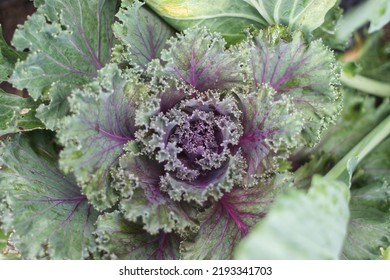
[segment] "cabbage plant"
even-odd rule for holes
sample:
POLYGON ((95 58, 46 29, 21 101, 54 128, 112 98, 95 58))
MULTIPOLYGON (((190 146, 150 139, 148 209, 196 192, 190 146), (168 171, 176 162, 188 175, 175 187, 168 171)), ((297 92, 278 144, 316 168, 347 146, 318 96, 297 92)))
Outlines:
MULTIPOLYGON (((30 97, 24 98, 1 91, 2 118, 0 122, 2 140, 0 163, 1 225, 9 244, 18 252, 14 257, 29 259, 206 259, 267 258, 336 259, 343 255, 353 258, 354 243, 344 245, 345 237, 358 231, 348 226, 351 216, 349 211, 351 175, 361 158, 358 150, 323 177, 325 168, 313 170, 297 160, 301 154, 311 150, 328 151, 320 145, 328 128, 334 126, 342 110, 343 101, 340 80, 341 67, 326 38, 327 15, 339 11, 336 1, 323 1, 321 5, 298 1, 241 1, 237 0, 219 1, 226 14, 222 19, 210 1, 79 1, 48 0, 34 2, 38 10, 15 32, 11 45, 1 44, 2 76, 17 88, 27 90, 30 97), (349 170, 350 178, 343 179, 349 170)), ((387 134, 375 135, 367 140, 380 142, 387 134)))

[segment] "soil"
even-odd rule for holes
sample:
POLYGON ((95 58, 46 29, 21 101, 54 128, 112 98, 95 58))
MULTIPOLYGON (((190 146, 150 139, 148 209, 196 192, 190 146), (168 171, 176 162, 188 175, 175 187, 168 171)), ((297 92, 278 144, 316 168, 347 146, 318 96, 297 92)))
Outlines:
POLYGON ((0 23, 2 26, 4 39, 9 43, 12 38, 13 34, 18 24, 22 24, 26 20, 27 16, 32 14, 36 10, 32 2, 28 0, 0 0, 0 23))
MULTIPOLYGON (((33 14, 36 10, 32 2, 28 0, 0 0, 0 24, 2 28, 4 38, 9 44, 11 40, 14 32, 18 24, 23 24, 27 17, 29 15, 33 14)), ((0 88, 9 93, 13 93, 22 96, 27 96, 27 92, 14 89, 9 83, 5 82, 0 83, 0 88)))

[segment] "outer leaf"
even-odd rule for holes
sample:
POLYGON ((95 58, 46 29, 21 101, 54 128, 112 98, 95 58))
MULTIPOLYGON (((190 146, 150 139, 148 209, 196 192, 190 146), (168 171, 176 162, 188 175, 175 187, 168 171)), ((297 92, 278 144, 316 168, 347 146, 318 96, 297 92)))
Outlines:
POLYGON ((343 10, 337 3, 326 15, 324 23, 319 27, 312 32, 314 38, 321 38, 326 46, 330 47, 331 49, 344 50, 348 47, 348 40, 341 40, 336 36, 338 28, 339 28, 339 24, 343 17, 343 10))
POLYGON ((259 177, 267 175, 276 169, 279 161, 284 157, 287 157, 290 149, 298 145, 299 134, 302 128, 301 117, 299 113, 294 107, 291 101, 287 96, 283 96, 278 100, 274 100, 276 92, 271 88, 265 86, 256 92, 248 94, 242 93, 237 93, 242 106, 242 123, 244 132, 240 139, 239 144, 248 165, 247 173, 246 184, 250 185, 257 184, 259 177))
POLYGON ((351 217, 349 224, 348 233, 344 246, 342 257, 346 259, 380 259, 381 255, 380 248, 390 246, 390 188, 388 184, 371 183, 365 187, 357 190, 352 190, 351 203, 350 205, 351 217))
POLYGON ((337 0, 324 0, 320 1, 310 0, 279 0, 275 1, 253 0, 242 0, 257 9, 258 13, 267 21, 269 25, 276 24, 283 24, 294 30, 301 30, 308 33, 314 30, 323 24, 327 13, 337 2, 337 0))
POLYGON ((40 135, 30 139, 28 135, 23 136, 17 136, 12 140, 8 141, 2 148, 1 153, 2 160, 6 165, 1 173, 0 189, 6 194, 7 202, 11 211, 7 218, 3 217, 4 227, 8 231, 14 228, 16 232, 15 243, 23 258, 30 259, 39 258, 47 256, 54 259, 79 259, 88 256, 89 245, 92 249, 94 245, 94 239, 92 235, 93 225, 97 217, 97 213, 87 202, 86 197, 82 195, 72 176, 64 176, 57 168, 50 139, 45 139, 40 135))
POLYGON ((376 0, 375 2, 375 6, 374 11, 371 15, 370 22, 369 33, 372 33, 379 30, 383 27, 389 22, 390 22, 390 2, 385 0, 377 1, 379 2, 378 4, 376 0))
POLYGON ((337 0, 327 0, 321 1, 309 0, 280 0, 274 1, 252 0, 222 0, 214 1, 200 0, 195 3, 190 0, 146 0, 146 3, 176 29, 181 31, 193 26, 205 26, 213 31, 221 32, 228 42, 235 43, 244 38, 241 31, 252 25, 258 29, 263 28, 269 25, 280 24, 285 25, 294 30, 302 30, 306 33, 309 33, 323 24, 327 12, 336 4, 337 0))
POLYGON ((179 259, 179 254, 178 249, 180 240, 179 237, 174 234, 162 233, 155 235, 151 235, 144 231, 140 225, 128 221, 123 218, 119 212, 115 211, 115 212, 100 216, 98 220, 96 233, 100 251, 105 253, 106 258, 115 259, 130 259, 134 260, 155 259, 179 259))
POLYGON ((137 156, 130 153, 122 157, 120 161, 120 171, 118 172, 115 186, 121 192, 122 198, 120 202, 120 206, 125 218, 130 221, 137 222, 138 218, 142 218, 143 228, 151 234, 157 234, 161 229, 165 232, 170 232, 174 230, 183 232, 189 229, 195 229, 196 225, 190 219, 182 208, 180 203, 172 201, 167 193, 162 192, 160 188, 160 177, 164 175, 164 171, 163 166, 145 156, 137 156))
POLYGON ((204 0, 199 0, 195 2, 191 0, 145 0, 146 4, 149 6, 167 22, 177 30, 182 31, 188 28, 198 26, 204 26, 213 31, 221 33, 224 38, 230 43, 235 43, 245 38, 242 31, 252 25, 257 28, 261 28, 267 25, 266 21, 261 17, 255 9, 243 1, 231 0, 216 0, 212 1, 204 0))
POLYGON ((182 243, 181 248, 183 259, 232 259, 233 255, 233 250, 242 238, 246 236, 249 231, 254 224, 264 217, 268 210, 269 206, 273 200, 275 195, 288 184, 289 178, 284 176, 280 175, 272 182, 262 183, 255 187, 247 189, 235 188, 229 193, 225 193, 221 199, 204 212, 199 214, 200 225, 200 229, 196 236, 194 241, 187 241, 182 243))
POLYGON ((225 42, 221 36, 217 33, 210 33, 204 28, 192 28, 194 29, 185 30, 183 35, 180 35, 176 38, 171 38, 168 42, 170 49, 162 51, 162 59, 166 62, 165 71, 167 75, 175 77, 182 80, 196 89, 200 91, 204 91, 214 89, 229 89, 242 83, 242 77, 239 62, 237 56, 225 51, 225 42))
POLYGON ((390 155, 389 148, 390 141, 386 140, 365 158, 361 164, 353 179, 352 193, 350 206, 351 210, 351 218, 349 224, 348 235, 344 247, 343 258, 352 259, 377 259, 381 258, 380 247, 387 248, 390 244, 390 188, 389 184, 390 176, 390 155))
MULTIPOLYGON (((330 168, 342 159, 354 146, 358 144, 363 137, 369 133, 372 128, 377 126, 390 112, 389 102, 385 100, 380 106, 376 106, 376 99, 366 95, 362 95, 355 91, 350 89, 344 89, 344 102, 342 114, 336 125, 330 128, 326 132, 323 136, 321 142, 314 148, 313 152, 308 151, 311 155, 310 161, 301 167, 296 173, 296 184, 298 187, 309 186, 311 178, 314 174, 324 174, 328 172, 330 168)), ((295 161, 298 155, 291 158, 295 161)), ((298 162, 293 164, 300 164, 298 162)))
POLYGON ((369 22, 370 24, 368 32, 371 33, 378 31, 387 24, 390 20, 390 5, 389 1, 385 0, 378 0, 374 1, 370 0, 361 1, 347 12, 340 22, 338 26, 337 34, 336 34, 339 39, 344 40, 350 38, 351 34, 369 22))
POLYGON ((289 33, 286 28, 280 26, 276 26, 261 31, 249 41, 243 43, 237 50, 241 55, 246 52, 248 56, 244 63, 248 60, 251 66, 248 76, 255 86, 260 86, 264 84, 268 84, 280 94, 285 94, 290 96, 295 104, 297 109, 303 114, 302 118, 304 122, 303 141, 309 144, 315 143, 319 140, 319 136, 322 131, 327 125, 335 120, 340 110, 340 94, 335 87, 339 84, 338 75, 336 72, 336 62, 333 53, 323 45, 321 41, 317 40, 307 44, 304 40, 300 32, 289 33), (317 57, 321 57, 321 62, 318 61, 317 57))
POLYGON ((10 133, 14 133, 20 131, 25 131, 37 129, 44 127, 42 123, 35 117, 35 112, 37 105, 31 98, 23 98, 16 95, 4 93, 0 88, 0 136, 10 133))
POLYGON ((53 82, 59 81, 75 86, 83 84, 91 80, 91 77, 95 77, 98 69, 108 62, 110 58, 113 37, 110 27, 114 19, 115 10, 117 1, 94 0, 86 1, 72 0, 68 1, 60 0, 52 0, 40 5, 36 13, 29 18, 22 27, 16 31, 12 43, 20 51, 28 48, 31 52, 25 61, 17 63, 11 81, 18 89, 27 88, 30 94, 35 100, 39 98, 44 90, 50 87, 53 82))
POLYGON ((2 32, 2 28, 0 24, 0 83, 8 79, 12 72, 13 71, 14 65, 18 59, 24 59, 25 55, 23 53, 15 51, 14 49, 9 46, 8 45, 3 37, 2 32))
POLYGON ((66 172, 73 171, 76 176, 89 200, 99 209, 104 209, 113 205, 117 198, 110 186, 110 169, 118 163, 118 158, 124 154, 123 147, 129 140, 133 140, 135 129, 134 116, 138 100, 148 87, 137 83, 136 76, 130 73, 123 74, 113 63, 104 68, 99 74, 99 78, 82 90, 75 91, 74 96, 70 99, 71 107, 74 115, 66 119, 60 131, 60 139, 66 148, 61 153, 60 165, 66 172))
POLYGON ((341 252, 343 243, 347 230, 347 226, 349 215, 348 205, 349 197, 348 187, 344 184, 340 182, 327 180, 318 176, 314 176, 311 187, 308 194, 295 190, 282 195, 275 201, 266 218, 256 226, 254 228, 247 238, 242 241, 235 253, 235 257, 239 259, 337 259, 341 252))
POLYGON ((144 3, 137 1, 126 0, 121 3, 121 9, 116 15, 120 22, 116 22, 113 27, 116 37, 120 39, 125 44, 127 52, 131 52, 129 56, 133 64, 140 66, 142 69, 146 69, 146 65, 152 60, 160 57, 160 53, 165 46, 167 39, 173 35, 173 30, 157 16, 144 7, 144 3))

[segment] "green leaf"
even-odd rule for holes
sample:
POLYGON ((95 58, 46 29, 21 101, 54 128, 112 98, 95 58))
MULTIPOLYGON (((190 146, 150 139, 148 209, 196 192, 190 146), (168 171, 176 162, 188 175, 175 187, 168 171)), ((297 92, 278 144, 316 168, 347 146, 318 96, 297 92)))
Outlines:
POLYGON ((350 207, 351 217, 348 228, 348 234, 344 246, 342 258, 346 259, 380 259, 381 255, 380 248, 390 246, 390 186, 386 183, 379 183, 374 181, 364 187, 352 190, 350 207))
POLYGON ((304 40, 302 33, 298 31, 291 33, 284 26, 272 26, 259 32, 240 45, 236 50, 242 58, 243 65, 249 63, 247 78, 254 88, 268 84, 279 94, 288 95, 302 115, 303 126, 302 139, 302 144, 313 145, 318 142, 322 132, 331 123, 335 121, 341 109, 341 95, 338 88, 339 84, 339 78, 338 69, 334 55, 320 40, 313 41, 309 43, 304 40), (317 57, 321 57, 320 62, 317 57))
POLYGON ((389 21, 390 23, 390 2, 386 0, 381 0, 379 1, 375 1, 375 8, 371 16, 370 21, 370 26, 368 32, 371 33, 375 32, 379 30, 385 26, 389 21))
POLYGON ((353 32, 357 31, 360 27, 364 26, 368 21, 370 24, 368 32, 372 33, 377 31, 384 27, 390 20, 390 2, 386 0, 365 0, 367 1, 362 1, 347 12, 341 20, 338 25, 337 32, 336 36, 341 40, 344 40, 350 37, 353 32))
POLYGON ((148 5, 167 22, 177 30, 182 31, 188 28, 198 26, 206 27, 212 31, 221 33, 228 43, 236 43, 244 39, 243 30, 253 26, 257 29, 265 28, 270 25, 281 24, 288 26, 293 30, 301 30, 308 34, 323 24, 328 11, 336 4, 337 0, 326 0, 322 1, 306 0, 282 0, 274 1, 252 0, 220 0, 214 1, 202 0, 194 2, 191 0, 145 0, 146 4, 148 5))
POLYGON ((389 139, 382 143, 362 161, 353 179, 350 207, 351 211, 351 218, 349 223, 348 234, 346 241, 344 245, 343 257, 347 259, 381 259, 380 247, 387 248, 390 244, 390 167, 390 153, 389 149, 390 141, 389 139))
POLYGON ((135 126, 135 112, 140 96, 148 92, 148 86, 139 83, 136 75, 129 72, 124 73, 114 64, 109 64, 99 72, 99 77, 93 82, 82 89, 74 91, 74 95, 69 100, 73 115, 65 119, 58 136, 65 147, 61 153, 60 166, 67 173, 72 170, 91 203, 98 209, 104 209, 113 205, 117 199, 111 184, 110 171, 112 167, 118 164, 119 157, 124 154, 123 146, 130 140, 134 140, 135 126))
POLYGON ((324 44, 332 49, 345 50, 348 46, 348 39, 343 40, 339 40, 336 35, 337 29, 338 29, 338 25, 342 18, 343 14, 343 10, 338 6, 340 5, 335 5, 326 15, 324 23, 312 32, 313 38, 322 39, 324 44))
POLYGON ((76 87, 86 83, 96 76, 97 71, 110 60, 113 37, 111 28, 114 18, 117 1, 94 0, 86 1, 72 0, 68 1, 60 0, 52 0, 39 6, 37 12, 28 18, 24 25, 20 27, 15 33, 12 43, 19 51, 29 48, 30 52, 26 60, 16 64, 15 70, 10 81, 19 89, 26 88, 32 97, 37 100, 45 90, 50 89, 52 83, 60 81, 76 87))
POLYGON ((102 251, 107 259, 124 259, 128 260, 163 259, 179 259, 179 246, 180 238, 176 235, 172 233, 162 233, 155 235, 151 235, 142 230, 142 226, 128 221, 117 211, 101 215, 98 220, 96 233, 99 251, 102 251))
POLYGON ((140 66, 144 70, 146 69, 146 65, 152 60, 160 57, 160 53, 165 46, 167 39, 174 34, 172 29, 156 15, 145 7, 144 4, 138 1, 127 0, 121 2, 121 8, 116 16, 120 20, 114 24, 113 29, 116 36, 126 47, 124 52, 129 52, 128 56, 133 64, 140 66))
POLYGON ((26 131, 43 128, 44 126, 35 116, 37 105, 31 98, 23 98, 19 96, 11 94, 6 93, 0 89, 0 136, 11 133, 22 131, 26 131))
POLYGON ((71 175, 65 176, 59 170, 56 163, 55 147, 51 144, 53 135, 37 134, 26 134, 22 136, 18 135, 13 139, 7 140, 1 149, 1 162, 3 163, 0 181, 1 192, 5 193, 7 209, 2 210, 2 220, 4 229, 9 232, 14 228, 15 232, 14 243, 24 259, 44 258, 48 257, 54 259, 81 259, 88 256, 90 250, 94 249, 94 239, 92 233, 97 216, 97 212, 88 204, 85 196, 81 194, 80 189, 71 175))
POLYGON ((319 27, 324 23, 327 12, 333 7, 334 7, 338 0, 324 0, 320 1, 312 0, 278 0, 274 1, 254 0, 241 0, 247 3, 254 7, 262 17, 266 20, 269 25, 278 24, 282 24, 287 26, 293 30, 301 30, 308 33, 319 27))
POLYGON ((347 225, 349 217, 349 211, 348 207, 349 197, 349 191, 347 186, 341 182, 329 180, 319 176, 313 176, 312 186, 307 194, 301 191, 295 190, 291 190, 277 198, 273 204, 266 218, 255 226, 251 232, 240 244, 235 253, 235 257, 239 259, 338 259, 342 250, 343 242, 347 232, 347 225))
POLYGON ((70 110, 69 102, 67 98, 70 94, 72 90, 72 86, 68 84, 54 83, 48 95, 42 97, 42 99, 49 98, 49 104, 42 104, 37 108, 36 113, 36 117, 40 119, 45 125, 49 129, 53 130, 57 130, 60 126, 64 117, 69 114, 70 110))
POLYGON ((243 1, 231 0, 216 0, 212 1, 206 0, 199 0, 195 2, 191 0, 145 0, 146 4, 150 7, 169 24, 177 30, 182 31, 188 28, 198 26, 206 27, 211 31, 221 33, 228 43, 236 43, 245 38, 243 30, 252 25, 257 28, 263 28, 268 24, 258 13, 253 7, 243 1))
POLYGON ((7 80, 11 74, 13 70, 14 66, 18 59, 24 59, 25 55, 21 52, 18 52, 8 45, 3 37, 2 32, 2 28, 0 24, 0 83, 7 80))

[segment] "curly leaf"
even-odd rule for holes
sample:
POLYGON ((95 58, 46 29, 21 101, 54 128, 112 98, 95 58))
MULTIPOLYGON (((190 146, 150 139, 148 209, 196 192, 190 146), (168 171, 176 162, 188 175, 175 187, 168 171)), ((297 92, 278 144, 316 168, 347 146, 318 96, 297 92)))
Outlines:
POLYGON ((208 174, 199 177, 191 181, 187 181, 181 180, 169 174, 165 175, 161 182, 162 186, 162 190, 167 191, 173 200, 184 200, 189 202, 194 201, 201 204, 211 197, 218 199, 223 195, 223 191, 230 191, 236 183, 243 180, 243 170, 245 167, 245 163, 240 153, 233 156, 230 156, 224 164, 220 168, 213 170, 208 174))
POLYGON ((114 191, 110 186, 110 169, 118 163, 118 158, 124 154, 123 147, 129 140, 133 140, 135 129, 134 116, 136 108, 136 102, 146 86, 138 85, 135 75, 128 73, 124 74, 113 64, 102 69, 97 80, 86 86, 81 90, 74 91, 74 95, 70 100, 71 109, 74 115, 65 119, 64 124, 60 131, 59 137, 65 147, 61 154, 60 165, 66 172, 73 171, 76 176, 89 200, 99 209, 103 209, 112 206, 117 199, 114 191))
POLYGON ((273 182, 261 183, 255 187, 247 189, 235 188, 230 192, 224 194, 220 200, 216 202, 208 209, 204 212, 199 214, 200 225, 200 229, 196 236, 194 241, 186 241, 182 243, 181 248, 183 259, 232 259, 233 255, 233 250, 240 240, 246 236, 254 224, 265 216, 271 203, 278 192, 287 185, 289 180, 288 176, 280 175, 273 182))
POLYGON ((97 236, 98 248, 105 254, 106 258, 113 259, 139 260, 152 259, 162 260, 163 259, 172 260, 179 259, 179 237, 172 233, 160 233, 156 235, 151 235, 144 231, 140 225, 128 221, 123 218, 119 212, 115 211, 115 212, 102 215, 98 218, 96 234, 97 236))
POLYGON ((266 218, 254 227, 252 231, 240 244, 235 253, 235 257, 239 259, 337 259, 341 253, 344 239, 346 235, 349 216, 348 201, 349 203, 349 191, 347 186, 342 182, 328 180, 319 176, 313 176, 312 186, 307 194, 297 190, 292 190, 282 195, 274 202, 266 218))
POLYGON ((176 38, 172 38, 168 41, 169 49, 162 51, 162 59, 166 64, 163 71, 169 76, 172 76, 183 81, 200 91, 204 91, 214 89, 229 89, 242 82, 241 70, 237 56, 229 52, 225 51, 225 40, 217 33, 211 33, 204 28, 192 28, 184 31, 184 35, 180 35, 176 38))
POLYGON ((56 165, 56 160, 53 148, 50 142, 51 138, 45 138, 41 135, 18 135, 12 140, 8 140, 1 149, 1 159, 5 164, 1 173, 0 188, 6 195, 6 202, 11 211, 6 217, 2 217, 7 232, 14 228, 16 233, 15 240, 16 247, 21 253, 23 258, 30 259, 41 258, 47 255, 53 259, 80 259, 88 256, 88 250, 94 247, 93 227, 97 217, 97 213, 87 201, 71 175, 66 176, 61 173, 56 165))
POLYGON ((15 133, 15 132, 32 130, 42 128, 44 127, 42 123, 35 117, 35 113, 37 105, 31 98, 23 98, 19 96, 11 94, 7 94, 0 89, 0 136, 10 133, 15 133))
POLYGON ((242 62, 249 61, 250 67, 248 78, 256 87, 268 83, 278 94, 285 94, 292 98, 296 108, 301 112, 304 123, 303 136, 303 141, 309 144, 317 143, 320 134, 327 125, 335 120, 339 113, 341 100, 339 92, 336 87, 339 83, 335 58, 332 52, 324 46, 320 40, 314 41, 309 44, 305 42, 301 32, 295 32, 290 34, 286 28, 281 26, 276 26, 260 31, 257 35, 242 44, 236 51, 248 58, 242 62), (320 62, 317 57, 321 57, 320 62))
POLYGON ((299 112, 294 107, 291 101, 287 96, 282 96, 279 100, 274 100, 276 92, 271 88, 265 86, 255 92, 249 94, 239 93, 237 94, 242 106, 242 123, 244 132, 240 139, 239 144, 248 165, 247 173, 246 184, 251 185, 256 184, 259 177, 266 175, 273 171, 277 168, 277 162, 288 155, 289 150, 298 145, 299 134, 302 128, 302 124, 299 112))
POLYGON ((130 221, 136 222, 141 217, 144 225, 143 228, 151 234, 157 234, 161 229, 165 232, 171 232, 172 230, 181 231, 191 228, 197 227, 190 219, 182 208, 180 204, 171 200, 167 193, 162 192, 160 188, 160 177, 164 175, 164 171, 163 166, 145 156, 138 156, 128 153, 120 159, 120 167, 116 177, 115 187, 121 192, 122 198, 120 202, 120 206, 125 218, 130 221))
POLYGON ((40 119, 44 123, 46 127, 52 130, 56 130, 59 128, 63 118, 70 113, 70 107, 69 102, 67 98, 70 94, 73 89, 73 85, 58 83, 53 83, 50 92, 47 96, 42 97, 42 99, 47 98, 50 100, 50 104, 42 104, 37 108, 36 113, 36 117, 40 119))
POLYGON ((27 49, 31 51, 26 60, 16 64, 15 70, 10 81, 19 89, 26 88, 35 100, 39 98, 44 90, 50 88, 53 82, 59 81, 76 86, 89 82, 91 78, 96 76, 97 71, 110 60, 113 37, 111 27, 114 20, 115 10, 117 1, 94 0, 88 1, 72 0, 68 1, 60 0, 52 0, 40 5, 36 13, 29 17, 25 24, 16 31, 12 43, 20 51, 27 49))
MULTIPOLYGON (((144 126, 137 131, 137 139, 142 145, 142 153, 152 157, 164 166, 164 177, 161 181, 161 189, 169 194, 172 199, 178 201, 183 200, 202 203, 211 196, 218 200, 222 195, 222 190, 228 191, 236 184, 241 183, 245 172, 245 161, 240 152, 234 150, 242 133, 242 127, 239 119, 240 113, 236 101, 232 95, 222 96, 217 92, 211 91, 203 94, 193 90, 188 92, 200 96, 181 100, 176 106, 165 113, 159 111, 171 106, 171 101, 162 97, 171 91, 167 91, 159 98, 150 99, 137 110, 137 124, 144 126)), ((182 95, 177 93, 172 99, 180 99, 182 95)))
POLYGON ((160 53, 165 46, 167 39, 174 34, 171 28, 157 16, 144 7, 144 2, 126 0, 121 2, 121 8, 117 14, 119 21, 114 24, 113 29, 116 36, 119 39, 124 43, 132 63, 139 66, 143 69, 146 69, 146 65, 152 60, 160 57, 160 53))
POLYGON ((242 31, 250 26, 261 28, 266 26, 267 22, 260 16, 255 8, 243 1, 231 0, 216 0, 212 1, 206 0, 199 0, 195 2, 191 0, 145 0, 146 4, 151 7, 154 11, 177 30, 182 31, 188 28, 198 26, 202 26, 206 27, 210 30, 221 33, 224 38, 230 43, 236 43, 245 38, 242 31))

